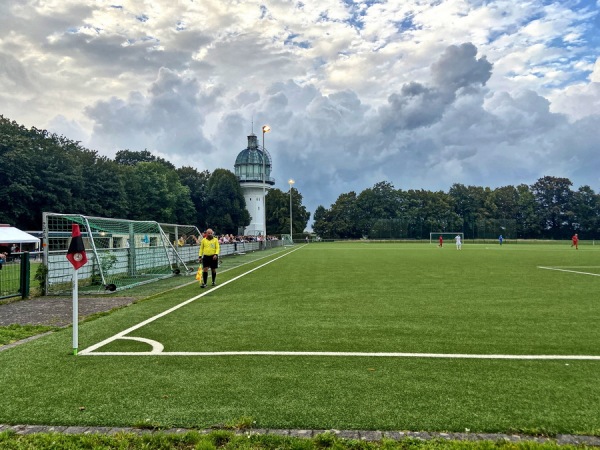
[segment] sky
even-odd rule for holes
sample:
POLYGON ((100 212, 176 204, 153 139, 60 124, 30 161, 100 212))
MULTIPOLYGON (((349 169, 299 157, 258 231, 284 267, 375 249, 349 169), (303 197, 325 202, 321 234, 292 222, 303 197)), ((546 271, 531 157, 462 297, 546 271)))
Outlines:
POLYGON ((359 192, 384 180, 398 189, 448 190, 455 183, 493 188, 532 183, 545 175, 570 178, 574 189, 587 185, 600 192, 600 0, 128 0, 3 0, 0 4, 0 114, 27 127, 35 126, 80 142, 85 147, 113 159, 118 150, 149 151, 179 167, 190 166, 199 170, 234 169, 235 158, 247 145, 247 136, 254 131, 262 143, 262 125, 268 124, 272 131, 264 135, 265 146, 272 156, 275 187, 287 192, 290 177, 303 197, 303 203, 312 214, 319 204, 328 209, 342 193, 359 192))

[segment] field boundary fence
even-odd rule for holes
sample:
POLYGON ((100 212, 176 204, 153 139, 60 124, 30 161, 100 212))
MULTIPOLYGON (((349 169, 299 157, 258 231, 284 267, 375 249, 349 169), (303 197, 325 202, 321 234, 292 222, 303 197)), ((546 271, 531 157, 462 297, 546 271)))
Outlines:
MULTIPOLYGON (((200 230, 194 225, 167 224, 154 221, 138 221, 114 218, 104 218, 73 214, 43 213, 43 266, 40 270, 44 272, 39 278, 44 278, 43 289, 45 295, 66 295, 72 291, 73 269, 66 257, 71 237, 73 223, 79 225, 89 263, 77 270, 79 294, 92 294, 109 293, 178 275, 195 275, 198 265, 199 244, 202 238, 200 230)), ((236 242, 221 245, 221 255, 226 256, 275 247, 281 245, 280 241, 258 241, 254 242, 236 242)))
POLYGON ((0 264, 0 300, 16 297, 27 298, 30 293, 30 278, 31 270, 30 257, 35 256, 37 252, 32 253, 28 252, 16 252, 11 254, 11 257, 0 264))

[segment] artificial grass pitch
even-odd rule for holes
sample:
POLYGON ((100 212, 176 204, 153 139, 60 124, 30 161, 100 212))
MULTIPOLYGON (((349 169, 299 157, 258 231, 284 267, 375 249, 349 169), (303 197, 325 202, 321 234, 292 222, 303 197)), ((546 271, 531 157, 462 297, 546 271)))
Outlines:
MULTIPOLYGON (((260 428, 385 429, 448 431, 527 431, 532 432, 600 434, 598 370, 600 361, 565 361, 297 356, 70 356, 70 330, 65 330, 0 354, 0 380, 4 394, 0 399, 0 423, 22 423, 127 426, 149 420, 165 426, 206 427, 244 416, 252 417, 260 428)), ((136 336, 161 342, 165 352, 240 351, 398 352, 533 355, 600 355, 598 323, 600 310, 596 300, 599 251, 592 246, 576 251, 566 246, 508 246, 463 245, 462 251, 425 244, 336 243, 306 245, 259 269, 209 292, 199 299, 132 332, 136 336), (546 270, 540 266, 572 271, 546 270)), ((81 348, 97 343, 202 292, 195 283, 79 326, 81 348)), ((98 350, 146 352, 150 350, 140 342, 116 341, 98 350)), ((219 285, 265 262, 260 261, 218 275, 219 285)))

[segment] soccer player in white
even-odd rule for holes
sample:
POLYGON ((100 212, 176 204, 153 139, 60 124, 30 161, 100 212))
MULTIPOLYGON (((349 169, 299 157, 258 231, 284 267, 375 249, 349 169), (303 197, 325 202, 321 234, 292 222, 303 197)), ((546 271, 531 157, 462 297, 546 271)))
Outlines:
POLYGON ((454 239, 455 239, 456 245, 457 250, 461 250, 462 248, 461 238, 460 235, 456 235, 454 239))

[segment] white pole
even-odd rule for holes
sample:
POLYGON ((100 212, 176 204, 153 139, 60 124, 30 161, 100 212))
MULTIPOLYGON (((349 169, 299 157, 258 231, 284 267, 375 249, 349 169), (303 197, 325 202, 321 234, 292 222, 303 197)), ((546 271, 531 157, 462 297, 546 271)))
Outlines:
POLYGON ((263 168, 262 172, 263 184, 263 215, 262 213, 263 219, 263 240, 266 240, 266 153, 264 145, 265 134, 265 130, 263 126, 262 138, 263 156, 263 168))
POLYGON ((292 187, 295 182, 292 178, 288 181, 290 188, 290 239, 293 243, 293 238, 292 215, 292 187))
POLYGON ((262 137, 263 159, 263 169, 262 173, 263 183, 263 228, 264 226, 263 235, 263 241, 267 242, 266 241, 267 236, 266 221, 266 159, 265 138, 265 134, 271 130, 269 125, 264 125, 262 128, 262 137))
POLYGON ((77 270, 73 268, 73 329, 73 353, 76 357, 78 350, 78 281, 77 270))

